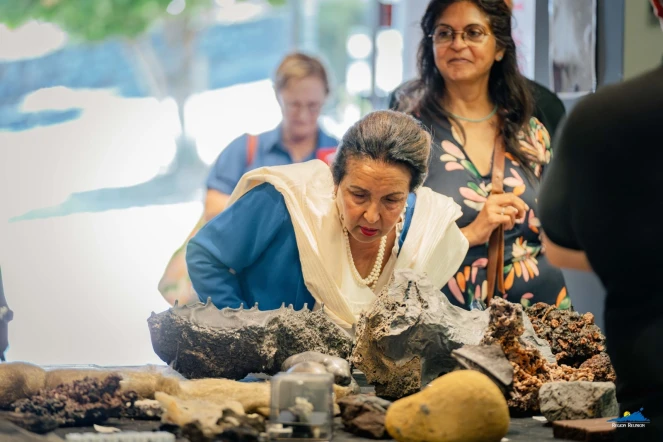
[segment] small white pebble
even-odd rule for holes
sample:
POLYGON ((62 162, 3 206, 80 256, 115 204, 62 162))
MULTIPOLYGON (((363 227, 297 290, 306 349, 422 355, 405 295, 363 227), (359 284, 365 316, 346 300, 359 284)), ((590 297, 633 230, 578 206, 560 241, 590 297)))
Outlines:
POLYGON ((533 416, 532 418, 540 422, 547 422, 547 419, 543 416, 533 416))
POLYGON ((110 427, 98 425, 94 424, 94 428, 97 432, 105 434, 112 433, 116 433, 122 431, 119 429, 114 427, 110 427))
POLYGON ((506 438, 502 438, 500 442, 509 442, 509 439, 505 437, 506 438))

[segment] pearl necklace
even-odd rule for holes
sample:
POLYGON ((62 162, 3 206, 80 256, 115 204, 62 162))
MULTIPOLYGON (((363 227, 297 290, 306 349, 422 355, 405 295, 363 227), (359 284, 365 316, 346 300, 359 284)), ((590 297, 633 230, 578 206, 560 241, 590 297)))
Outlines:
POLYGON ((374 265, 370 273, 367 278, 362 278, 356 268, 351 250, 348 230, 344 227, 343 231, 344 233, 348 257, 350 264, 351 270, 355 279, 360 283, 364 285, 369 286, 374 290, 380 275, 387 242, 387 234, 381 238, 378 254, 374 265))

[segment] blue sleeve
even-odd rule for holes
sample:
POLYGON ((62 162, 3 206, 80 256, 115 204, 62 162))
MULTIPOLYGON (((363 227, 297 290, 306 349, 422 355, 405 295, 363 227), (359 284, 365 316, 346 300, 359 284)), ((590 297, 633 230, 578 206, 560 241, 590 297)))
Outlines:
POLYGON ((204 226, 188 243, 186 254, 187 267, 191 281, 201 301, 205 302, 209 296, 218 308, 230 307, 238 308, 241 302, 248 306, 239 281, 238 274, 255 262, 270 244, 281 229, 285 220, 290 221, 283 197, 272 185, 262 184, 249 192, 204 226))
POLYGON ((225 194, 230 195, 245 172, 247 159, 247 135, 245 134, 234 140, 223 150, 210 170, 206 185, 208 189, 213 189, 225 194))

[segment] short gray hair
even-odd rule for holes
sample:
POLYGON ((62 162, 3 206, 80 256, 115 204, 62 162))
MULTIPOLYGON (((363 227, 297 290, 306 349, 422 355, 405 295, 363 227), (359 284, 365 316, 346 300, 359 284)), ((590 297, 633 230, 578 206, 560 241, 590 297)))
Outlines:
POLYGON ((353 125, 344 135, 339 146, 332 168, 332 173, 335 186, 339 184, 346 174, 348 161, 352 159, 359 160, 367 158, 387 164, 404 165, 411 173, 410 192, 416 190, 424 181, 427 174, 431 151, 431 138, 429 133, 412 117, 403 113, 389 110, 371 112, 353 125))
POLYGON ((276 70, 274 82, 276 92, 283 90, 291 80, 299 80, 310 77, 317 77, 323 82, 325 89, 325 93, 329 94, 330 90, 330 86, 327 72, 323 63, 317 58, 300 52, 296 52, 288 55, 284 58, 276 70))

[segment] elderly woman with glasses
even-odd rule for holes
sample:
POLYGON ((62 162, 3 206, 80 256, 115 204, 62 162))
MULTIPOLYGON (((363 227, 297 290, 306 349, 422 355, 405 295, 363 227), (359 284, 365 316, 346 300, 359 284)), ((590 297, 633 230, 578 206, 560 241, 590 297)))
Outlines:
POLYGON ((207 192, 205 204, 205 220, 208 221, 221 212, 227 203, 230 195, 244 173, 255 168, 296 163, 317 158, 329 163, 333 158, 338 142, 319 127, 318 121, 321 111, 330 91, 327 72, 319 59, 302 53, 291 53, 283 59, 276 71, 274 82, 274 88, 283 118, 281 124, 272 130, 255 136, 245 134, 236 139, 222 152, 211 169, 207 181, 207 192))
POLYGON ((504 0, 431 0, 421 22, 423 36, 419 48, 419 78, 410 89, 410 107, 404 110, 413 114, 433 131, 432 161, 425 185, 440 193, 453 197, 464 211, 458 223, 469 242, 470 248, 462 264, 443 290, 452 303, 465 308, 482 307, 488 296, 498 295, 527 306, 537 301, 569 309, 570 303, 561 272, 548 263, 542 246, 537 215, 537 195, 542 172, 551 158, 550 137, 545 127, 532 115, 533 99, 525 78, 519 73, 515 46, 511 33, 511 10, 504 0), (504 230, 503 262, 494 255, 492 271, 504 278, 500 294, 488 285, 489 252, 488 244, 492 233, 501 226, 504 230), (503 192, 491 192, 493 184, 493 159, 496 152, 503 152, 504 172, 502 182, 503 192))
POLYGON ((430 136, 415 119, 405 114, 391 111, 380 111, 369 114, 350 128, 344 135, 331 169, 321 161, 257 169, 244 175, 231 197, 228 207, 200 230, 187 246, 187 264, 193 285, 201 301, 209 299, 219 308, 257 305, 260 310, 276 309, 284 303, 298 309, 324 305, 326 313, 341 326, 349 330, 359 316, 388 284, 395 269, 410 269, 426 275, 435 286, 441 288, 456 270, 466 253, 469 244, 454 221, 461 215, 459 206, 451 199, 421 186, 427 172, 431 149, 430 136))

